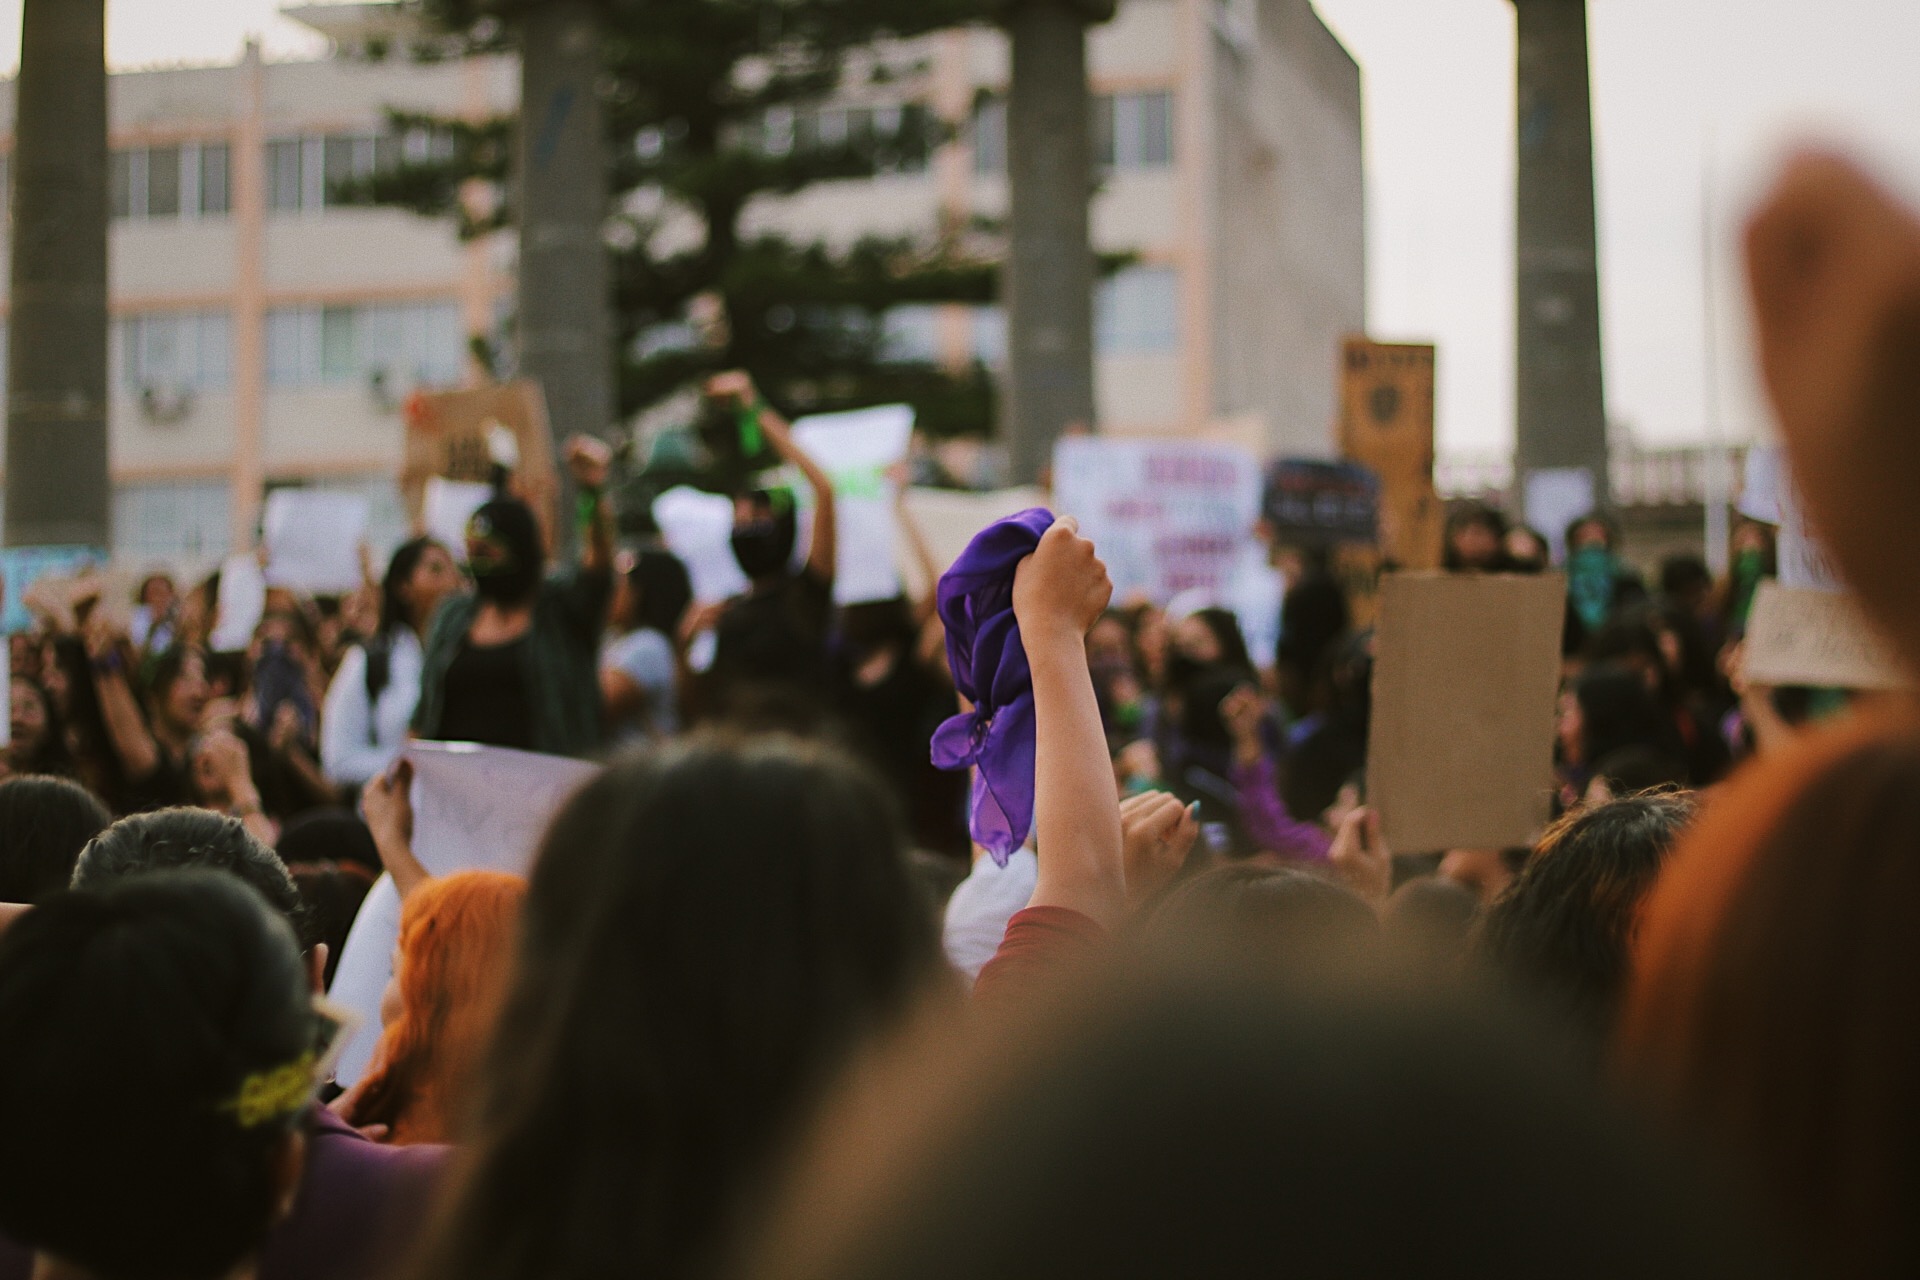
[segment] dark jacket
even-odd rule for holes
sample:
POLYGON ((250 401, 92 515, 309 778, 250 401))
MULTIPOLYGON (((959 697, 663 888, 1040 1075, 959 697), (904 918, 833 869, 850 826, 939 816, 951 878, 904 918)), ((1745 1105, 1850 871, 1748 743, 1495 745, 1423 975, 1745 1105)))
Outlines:
MULTIPOLYGON (((571 570, 546 580, 541 586, 524 652, 526 689, 533 709, 532 746, 538 752, 579 757, 592 754, 602 743, 601 706, 598 677, 598 649, 612 587, 610 570, 571 570)), ((437 612, 426 642, 420 699, 413 724, 416 733, 427 740, 437 739, 445 710, 445 679, 478 612, 478 597, 466 594, 448 599, 437 612)))

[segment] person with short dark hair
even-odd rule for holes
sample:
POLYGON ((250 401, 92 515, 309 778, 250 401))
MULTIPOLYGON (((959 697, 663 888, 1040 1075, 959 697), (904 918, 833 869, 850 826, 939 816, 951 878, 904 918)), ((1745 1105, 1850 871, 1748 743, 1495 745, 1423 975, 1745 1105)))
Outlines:
POLYGON ((314 1096, 316 1056, 322 1035, 295 940, 277 914, 234 877, 211 872, 179 872, 127 881, 97 893, 65 893, 33 909, 0 938, 0 1128, 7 1136, 6 1159, 0 1161, 0 1228, 38 1252, 41 1276, 225 1280, 257 1253, 272 1224, 286 1217, 299 1189, 305 1142, 300 1120, 314 1096))
MULTIPOLYGON (((387 1147, 369 1139, 323 1107, 312 1106, 305 1112, 306 1160, 293 1212, 271 1232, 259 1269, 259 1280, 361 1280, 419 1231, 448 1153, 442 1146, 387 1147)), ((162 872, 193 870, 222 873, 244 882, 285 919, 306 950, 307 989, 320 992, 328 948, 316 940, 315 927, 283 862, 235 819, 195 809, 171 809, 121 819, 89 844, 75 869, 74 888, 94 892, 162 872)), ((0 1237, 0 1280, 28 1280, 32 1262, 0 1237)))
POLYGON ((1546 1004, 1586 1048, 1597 1052, 1611 1032, 1628 974, 1628 958, 1641 909, 1676 841, 1695 815, 1695 800, 1689 792, 1638 795, 1579 810, 1548 830, 1524 868, 1488 910, 1478 933, 1478 952, 1518 990, 1546 1004))
POLYGON ((81 850, 112 821, 96 796, 64 778, 26 776, 0 781, 0 903, 36 903, 69 886, 81 850))

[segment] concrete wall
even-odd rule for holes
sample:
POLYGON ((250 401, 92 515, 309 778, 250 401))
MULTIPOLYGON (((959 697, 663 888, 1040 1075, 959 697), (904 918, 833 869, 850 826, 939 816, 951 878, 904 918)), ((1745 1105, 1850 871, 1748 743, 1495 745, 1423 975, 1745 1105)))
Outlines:
POLYGON ((1213 410, 1221 418, 1255 414, 1264 419, 1270 444, 1281 453, 1330 454, 1337 410, 1336 355, 1340 336, 1365 329, 1365 207, 1359 68, 1316 16, 1308 0, 1264 0, 1258 9, 1257 46, 1242 53, 1215 39, 1215 201, 1212 243, 1214 299, 1213 410))

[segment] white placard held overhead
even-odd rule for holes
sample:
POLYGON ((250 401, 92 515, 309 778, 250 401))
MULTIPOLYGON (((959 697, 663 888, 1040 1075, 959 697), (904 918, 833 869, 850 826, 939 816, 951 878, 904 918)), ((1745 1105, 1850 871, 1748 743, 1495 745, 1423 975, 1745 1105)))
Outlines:
MULTIPOLYGON (((901 583, 896 564, 895 488, 886 473, 906 457, 914 421, 913 410, 907 405, 886 405, 855 411, 807 416, 793 423, 794 441, 827 472, 835 487, 837 535, 835 563, 835 602, 849 604, 892 598, 900 593, 901 583)), ((810 528, 812 496, 805 484, 795 485, 802 528, 810 528)))
POLYGON ((422 521, 425 534, 441 542, 459 563, 466 563, 466 527, 474 512, 492 497, 492 487, 482 483, 452 481, 434 475, 424 482, 422 521))
POLYGON ((246 650, 251 644, 254 632, 264 614, 267 586, 266 580, 256 557, 251 554, 229 556, 222 564, 215 620, 208 645, 214 652, 232 652, 246 650))
MULTIPOLYGON (((1049 497, 1045 490, 1035 487, 1021 487, 979 492, 916 488, 907 489, 903 502, 907 519, 911 520, 934 563, 935 573, 943 574, 955 562, 977 534, 996 521, 1031 508, 1048 506, 1049 497)), ((911 549, 911 541, 903 534, 895 545, 899 573, 911 596, 923 597, 933 590, 911 549)))
MULTIPOLYGON (((411 798, 414 811, 413 852, 429 873, 438 876, 475 868, 527 875, 549 823, 570 796, 599 772, 599 766, 572 759, 469 744, 413 743, 406 752, 415 769, 411 798)), ((342 1058, 337 1078, 348 1087, 364 1073, 380 1034, 379 1007, 391 973, 391 954, 400 932, 401 902, 390 877, 383 876, 366 898, 349 934, 329 995, 361 1013, 364 1021, 342 1058)))
POLYGON ((1054 511, 1078 518, 1082 533, 1095 544, 1113 579, 1116 601, 1141 592, 1162 605, 1183 592, 1202 590, 1217 600, 1225 594, 1241 552, 1259 519, 1262 482, 1259 465, 1251 452, 1229 445, 1187 441, 1086 438, 1062 439, 1054 455, 1054 511))
POLYGON ((654 519, 668 548, 686 564, 694 597, 701 604, 719 603, 745 591, 749 584, 732 551, 733 502, 729 498, 680 485, 655 497, 652 508, 654 519))
POLYGON ((371 516, 371 504, 365 495, 309 489, 277 489, 266 497, 263 519, 264 541, 269 555, 265 573, 267 584, 317 594, 345 594, 361 587, 360 550, 366 539, 371 516))

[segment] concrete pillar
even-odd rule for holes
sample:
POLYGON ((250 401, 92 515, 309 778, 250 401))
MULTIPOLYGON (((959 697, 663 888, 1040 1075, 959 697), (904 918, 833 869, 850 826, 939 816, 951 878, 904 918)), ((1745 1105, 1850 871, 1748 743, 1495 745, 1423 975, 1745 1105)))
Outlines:
POLYGON ((1004 415, 1015 483, 1033 483, 1050 464, 1053 444, 1070 423, 1094 423, 1093 258, 1088 204, 1092 193, 1091 115, 1087 76, 1086 26, 1112 15, 1112 4, 1091 0, 1016 0, 1000 16, 1011 41, 1011 81, 1008 102, 1008 154, 1010 251, 1002 285, 1009 329, 1009 366, 1004 415))
POLYGON ((231 215, 235 236, 234 350, 233 393, 235 431, 230 466, 230 546, 237 553, 255 545, 265 490, 264 436, 267 394, 266 359, 266 246, 267 196, 264 62, 259 41, 248 40, 242 60, 238 123, 231 140, 231 215))
POLYGON ((5 545, 109 547, 111 514, 107 431, 108 315, 107 77, 104 54, 104 0, 26 0, 23 13, 14 156, 5 523, 5 545))
POLYGON ((1516 486, 1524 486, 1526 474, 1545 468, 1583 468, 1592 472, 1596 502, 1604 507, 1609 497, 1597 263, 1593 144, 1585 0, 1515 0, 1518 24, 1518 117, 1516 486))
MULTIPOLYGON (((602 233, 608 202, 603 117, 596 90, 601 64, 596 4, 591 0, 553 0, 524 7, 521 20, 522 90, 516 169, 519 219, 518 322, 520 372, 542 382, 555 445, 576 432, 606 434, 615 418, 609 264, 602 233)), ((571 486, 562 467, 563 497, 558 524, 564 539, 573 536, 571 486)))

